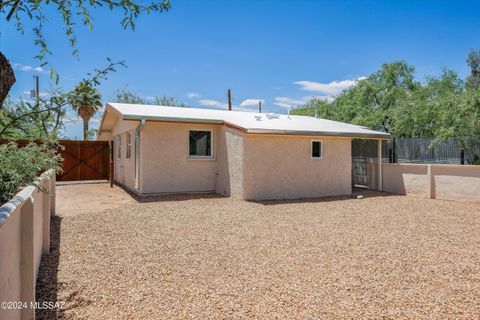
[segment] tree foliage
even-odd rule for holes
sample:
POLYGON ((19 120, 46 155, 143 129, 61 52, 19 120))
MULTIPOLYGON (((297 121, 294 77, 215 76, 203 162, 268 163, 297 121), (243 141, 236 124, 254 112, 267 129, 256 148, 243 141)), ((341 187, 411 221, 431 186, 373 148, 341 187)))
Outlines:
POLYGON ((480 67, 480 51, 472 51, 467 59, 472 70, 472 74, 465 82, 453 70, 443 69, 439 77, 427 77, 425 82, 415 81, 415 68, 402 61, 382 65, 381 69, 342 93, 334 101, 328 102, 321 99, 313 99, 306 105, 292 111, 293 114, 314 116, 317 112, 318 117, 360 125, 390 133, 396 137, 403 138, 434 138, 438 141, 454 138, 465 151, 470 163, 480 163, 479 156, 474 153, 473 145, 480 142, 480 88, 477 83, 480 67))
POLYGON ((115 97, 114 102, 122 103, 135 104, 145 104, 145 100, 134 92, 126 90, 118 90, 115 97))
POLYGON ((471 70, 471 74, 467 79, 466 87, 471 90, 475 90, 479 88, 480 88, 480 50, 471 50, 467 58, 467 63, 469 66, 471 70))
POLYGON ((293 114, 308 115, 314 116, 317 112, 319 117, 339 121, 351 123, 390 133, 397 137, 434 137, 445 138, 476 135, 480 134, 479 129, 480 114, 478 109, 479 89, 468 89, 464 81, 453 70, 443 69, 439 77, 428 77, 424 83, 415 80, 414 67, 402 61, 382 65, 381 69, 342 93, 331 103, 318 98, 312 100, 306 105, 292 111, 293 114))
MULTIPOLYGON (((125 0, 118 1, 106 0, 79 0, 75 1, 69 0, 51 0, 47 1, 29 0, 4 0, 0 2, 0 15, 4 15, 7 22, 12 21, 19 32, 23 34, 25 30, 25 21, 29 19, 32 23, 32 30, 35 36, 34 43, 39 49, 38 54, 34 57, 38 59, 43 67, 49 64, 47 57, 52 54, 49 48, 44 30, 45 25, 48 21, 47 12, 53 12, 61 17, 64 25, 65 35, 72 50, 73 55, 78 55, 77 42, 75 30, 76 25, 82 24, 90 30, 94 28, 92 12, 105 8, 111 11, 120 11, 122 15, 120 22, 122 28, 135 30, 135 20, 142 14, 149 14, 155 12, 161 12, 169 10, 171 6, 170 0, 157 0, 147 1, 125 0)), ((51 77, 55 76, 58 83, 59 75, 51 68, 51 77)))
POLYGON ((52 143, 47 143, 39 144, 31 143, 23 147, 19 147, 14 142, 0 145, 0 204, 2 204, 10 199, 22 188, 29 185, 37 185, 43 191, 40 185, 37 184, 37 179, 40 174, 50 169, 54 169, 58 172, 62 171, 60 165, 62 160, 58 152, 59 145, 52 143))
POLYGON ((64 125, 63 118, 66 113, 66 95, 60 92, 52 94, 52 97, 35 102, 22 100, 14 101, 7 99, 4 109, 0 113, 0 137, 7 139, 50 140, 54 140, 58 139, 60 132, 64 125), (15 123, 10 123, 15 119, 15 123))
POLYGON ((83 126, 84 140, 89 140, 89 121, 102 106, 100 93, 97 88, 90 83, 91 82, 83 81, 79 83, 69 95, 69 100, 70 104, 75 112, 82 118, 83 122, 83 126))
POLYGON ((164 95, 162 96, 155 96, 153 100, 153 104, 162 106, 166 106, 185 107, 189 107, 188 105, 182 102, 177 101, 175 97, 172 97, 164 95))
POLYGON ((114 97, 114 102, 122 103, 137 104, 151 104, 163 106, 187 107, 189 107, 189 105, 179 101, 174 97, 169 96, 165 95, 161 96, 154 96, 151 100, 151 102, 148 102, 143 98, 134 92, 125 89, 123 90, 119 90, 116 94, 115 99, 114 97))
MULTIPOLYGON (((3 109, 0 109, 0 139, 27 139, 34 140, 57 139, 60 131, 63 126, 63 117, 66 112, 66 108, 74 101, 81 100, 79 94, 74 91, 67 93, 59 91, 54 92, 48 97, 41 97, 33 102, 20 100, 20 101, 7 100, 3 109)), ((82 79, 83 84, 89 86, 97 86, 103 81, 108 79, 109 73, 116 72, 118 66, 125 66, 123 61, 114 62, 107 58, 108 64, 105 68, 99 69, 95 69, 93 73, 88 73, 89 78, 82 79)))

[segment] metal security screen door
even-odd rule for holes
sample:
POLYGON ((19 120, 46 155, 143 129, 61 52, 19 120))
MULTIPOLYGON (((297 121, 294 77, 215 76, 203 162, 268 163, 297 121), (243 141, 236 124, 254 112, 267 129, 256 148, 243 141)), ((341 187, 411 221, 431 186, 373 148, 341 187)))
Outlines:
POLYGON ((368 163, 367 158, 352 158, 352 183, 354 187, 360 187, 367 188, 368 186, 368 163))

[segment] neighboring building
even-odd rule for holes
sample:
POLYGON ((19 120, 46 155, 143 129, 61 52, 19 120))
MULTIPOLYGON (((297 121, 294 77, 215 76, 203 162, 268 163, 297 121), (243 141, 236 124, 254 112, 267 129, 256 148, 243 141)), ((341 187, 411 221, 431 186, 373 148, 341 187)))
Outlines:
POLYGON ((238 197, 249 200, 284 199, 347 195, 352 193, 351 162, 351 138, 389 139, 389 134, 370 130, 364 127, 311 117, 260 113, 113 103, 108 103, 101 122, 98 140, 114 141, 114 181, 140 195, 157 194, 215 192, 221 195, 238 197))

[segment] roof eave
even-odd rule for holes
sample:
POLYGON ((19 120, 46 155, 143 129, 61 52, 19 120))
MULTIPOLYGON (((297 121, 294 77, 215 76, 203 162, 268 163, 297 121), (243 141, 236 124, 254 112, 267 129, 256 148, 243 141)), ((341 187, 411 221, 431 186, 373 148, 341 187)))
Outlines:
POLYGON ((362 133, 342 132, 320 131, 308 131, 286 130, 276 130, 268 129, 270 130, 262 129, 247 129, 246 132, 254 134, 266 134, 289 135, 317 136, 349 137, 351 138, 378 139, 382 139, 389 140, 391 137, 391 135, 387 133, 380 133, 376 134, 368 133, 362 133))
POLYGON ((97 136, 97 141, 99 138, 101 133, 104 132, 109 132, 107 131, 113 129, 111 128, 103 128, 104 124, 104 121, 108 111, 111 110, 121 119, 123 118, 121 112, 109 103, 107 103, 104 110, 100 123, 99 128, 99 132, 97 136))
POLYGON ((194 122, 203 123, 210 123, 221 124, 225 121, 222 120, 214 119, 209 119, 201 118, 203 119, 193 118, 186 118, 172 117, 150 116, 125 115, 124 114, 123 119, 124 120, 146 120, 155 121, 176 122, 183 122, 190 123, 194 122))

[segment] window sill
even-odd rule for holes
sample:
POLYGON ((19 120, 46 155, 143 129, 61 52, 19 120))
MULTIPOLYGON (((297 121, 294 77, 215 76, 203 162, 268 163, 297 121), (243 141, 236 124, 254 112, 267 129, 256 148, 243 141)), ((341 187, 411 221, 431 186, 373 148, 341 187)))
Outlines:
POLYGON ((185 159, 189 160, 200 161, 216 161, 216 158, 214 157, 210 157, 204 156, 206 157, 200 156, 189 156, 185 159))

